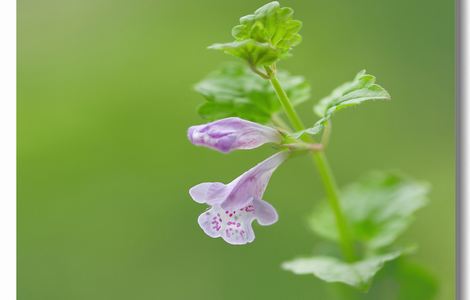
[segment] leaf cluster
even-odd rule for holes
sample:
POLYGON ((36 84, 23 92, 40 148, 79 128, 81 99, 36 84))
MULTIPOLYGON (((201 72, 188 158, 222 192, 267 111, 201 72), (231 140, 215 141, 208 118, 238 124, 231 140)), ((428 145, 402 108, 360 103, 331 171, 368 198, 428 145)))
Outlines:
POLYGON ((300 43, 302 39, 299 33, 302 26, 301 22, 293 19, 293 10, 288 7, 281 7, 278 1, 273 1, 259 8, 253 13, 240 18, 240 24, 233 27, 232 32, 235 41, 227 43, 219 43, 211 45, 209 49, 221 50, 227 53, 240 58, 246 61, 252 66, 256 67, 261 66, 269 66, 289 55, 291 49, 300 43))
MULTIPOLYGON (((429 185, 424 182, 419 182, 397 172, 375 172, 344 188, 340 196, 341 200, 341 205, 349 222, 350 232, 354 240, 358 242, 370 252, 381 249, 392 244, 409 226, 414 219, 414 213, 428 203, 427 195, 429 191, 429 185)), ((309 219, 310 227, 321 237, 334 241, 338 241, 334 217, 327 205, 323 203, 313 213, 309 219)))
MULTIPOLYGON (((383 268, 384 264, 412 251, 411 247, 397 247, 394 243, 397 239, 410 225, 414 219, 414 213, 428 203, 429 184, 417 181, 397 172, 374 172, 347 186, 343 189, 340 196, 342 209, 348 222, 351 236, 362 257, 353 262, 345 262, 338 258, 330 256, 316 256, 308 258, 300 258, 284 263, 283 268, 298 274, 311 274, 327 282, 340 282, 364 291, 368 290, 373 278, 379 270, 383 268)), ((339 244, 339 238, 336 229, 335 217, 324 200, 314 211, 309 218, 310 227, 318 236, 339 244)), ((419 300, 426 298, 415 298, 419 300)))
MULTIPOLYGON (((210 121, 228 117, 237 117, 264 124, 269 123, 275 115, 281 111, 281 106, 270 83, 253 73, 246 65, 239 63, 230 63, 224 65, 218 70, 210 74, 195 86, 195 90, 205 98, 206 102, 199 107, 198 111, 201 117, 210 121)), ((295 106, 307 100, 310 96, 310 86, 302 76, 294 76, 284 71, 278 71, 278 76, 284 87, 286 92, 295 106)))

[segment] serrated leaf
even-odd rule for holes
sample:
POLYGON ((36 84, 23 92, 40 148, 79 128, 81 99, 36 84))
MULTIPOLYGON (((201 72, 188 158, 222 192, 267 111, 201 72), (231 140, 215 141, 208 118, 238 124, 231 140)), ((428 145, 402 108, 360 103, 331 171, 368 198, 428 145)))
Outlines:
POLYGON ((273 1, 259 8, 252 14, 240 18, 240 25, 233 27, 232 34, 235 39, 233 43, 215 44, 209 48, 217 49, 241 58, 247 61, 254 66, 267 66, 272 64, 289 54, 290 50, 301 42, 301 37, 298 33, 302 26, 301 22, 293 19, 293 9, 286 7, 281 7, 278 1, 273 1))
POLYGON ((255 66, 262 65, 270 65, 274 63, 280 58, 281 52, 267 43, 261 43, 251 39, 246 40, 230 42, 231 43, 220 43, 214 44, 208 47, 210 49, 221 50, 228 54, 241 58, 245 60, 251 65, 255 66))
POLYGON ((371 280, 379 270, 383 267, 386 262, 396 259, 406 251, 401 250, 381 255, 373 256, 356 262, 350 263, 344 262, 334 257, 322 256, 307 258, 299 258, 282 264, 282 268, 299 275, 308 274, 312 274, 322 280, 329 282, 340 282, 357 288, 363 291, 367 291, 370 286, 371 280))
MULTIPOLYGON (((430 186, 426 183, 417 181, 400 174, 392 172, 387 173, 381 172, 375 172, 344 188, 340 194, 342 208, 349 223, 352 236, 354 240, 361 242, 370 249, 375 250, 389 245, 410 225, 414 218, 413 214, 428 203, 427 195, 430 186)), ((334 241, 338 241, 338 237, 334 217, 329 208, 323 202, 313 213, 309 221, 312 229, 321 236, 334 241)))
POLYGON ((352 105, 359 104, 365 101, 376 100, 389 100, 390 96, 387 91, 375 83, 376 79, 373 75, 367 74, 365 70, 361 70, 352 81, 343 84, 337 88, 328 96, 319 101, 318 105, 315 105, 314 110, 319 117, 324 117, 339 109, 343 108, 343 105, 352 105))
POLYGON ((345 83, 337 88, 328 96, 320 100, 318 104, 314 106, 314 111, 321 118, 312 127, 292 135, 295 137, 300 137, 303 133, 314 135, 319 133, 330 119, 334 113, 344 108, 357 105, 367 101, 378 100, 390 100, 391 98, 388 92, 381 86, 375 83, 376 78, 373 75, 367 74, 365 70, 361 70, 352 81, 345 83))
MULTIPOLYGON (((252 72, 246 65, 239 63, 224 64, 220 69, 206 77, 206 78, 195 86, 196 91, 203 95, 207 101, 199 107, 199 114, 204 118, 211 121, 227 117, 238 117, 260 123, 266 123, 270 122, 273 115, 281 111, 281 107, 274 91, 268 81, 264 80, 252 72)), ((294 105, 298 104, 308 99, 310 95, 310 87, 303 77, 299 76, 293 76, 286 72, 282 71, 278 71, 278 78, 283 85, 288 95, 292 100, 294 105)))

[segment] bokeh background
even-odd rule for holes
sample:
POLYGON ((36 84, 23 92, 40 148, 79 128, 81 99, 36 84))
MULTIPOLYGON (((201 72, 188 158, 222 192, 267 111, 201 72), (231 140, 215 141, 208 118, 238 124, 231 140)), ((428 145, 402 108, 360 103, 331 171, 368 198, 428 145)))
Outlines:
MULTIPOLYGON (((250 13, 266 1, 176 0, 19 0, 18 10, 18 300, 109 299, 326 299, 324 285, 312 276, 296 276, 280 269, 280 262, 297 256, 310 254, 317 240, 307 227, 305 219, 324 194, 317 174, 306 157, 290 160, 275 173, 265 196, 278 210, 281 220, 272 227, 256 227, 257 240, 248 246, 235 247, 205 236, 195 222, 204 207, 189 199, 188 188, 203 181, 229 181, 273 152, 269 147, 226 155, 193 146, 186 139, 186 127, 202 122, 194 108, 204 100, 191 89, 194 83, 231 57, 205 49, 210 43, 231 41, 230 30, 240 16, 250 13)), ((305 76, 313 87, 312 99, 298 108, 307 121, 314 123, 312 104, 342 82, 352 79, 356 72, 366 67, 392 95, 393 102, 367 104, 335 116, 333 133, 328 155, 339 182, 344 185, 367 171, 379 169, 400 169, 416 178, 429 181, 433 187, 430 205, 418 213, 417 220, 401 241, 419 243, 419 251, 409 259, 425 266, 440 282, 438 300, 454 299, 455 267, 455 146, 454 115, 455 104, 454 1, 299 0, 280 3, 296 9, 296 17, 304 22, 303 43, 295 49, 293 57, 281 63, 280 67, 305 76)))

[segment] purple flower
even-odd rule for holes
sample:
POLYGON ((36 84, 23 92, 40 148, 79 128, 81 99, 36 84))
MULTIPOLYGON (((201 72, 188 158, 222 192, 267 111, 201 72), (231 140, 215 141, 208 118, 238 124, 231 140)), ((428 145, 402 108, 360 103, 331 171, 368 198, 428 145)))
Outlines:
POLYGON ((203 146, 226 153, 239 149, 251 149, 256 148, 266 143, 281 143, 281 135, 278 130, 252 122, 235 117, 230 117, 201 125, 193 126, 188 129, 188 138, 194 145, 203 146))
POLYGON ((262 199, 262 197, 272 174, 275 170, 288 156, 288 152, 279 152, 260 163, 237 178, 228 184, 216 182, 202 183, 191 188, 189 192, 195 202, 208 204, 211 208, 199 216, 198 223, 207 235, 214 238, 221 237, 228 243, 236 245, 249 243, 254 240, 254 234, 251 224, 256 219, 260 225, 270 225, 274 223, 279 219, 276 210, 268 203, 262 199))

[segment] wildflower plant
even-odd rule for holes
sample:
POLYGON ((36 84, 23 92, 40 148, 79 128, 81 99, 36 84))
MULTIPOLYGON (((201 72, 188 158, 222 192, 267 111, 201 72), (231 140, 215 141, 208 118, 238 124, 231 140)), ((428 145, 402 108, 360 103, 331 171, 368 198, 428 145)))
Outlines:
MULTIPOLYGON (((392 98, 385 89, 376 83, 376 78, 364 70, 359 72, 350 82, 344 83, 314 105, 313 111, 320 119, 310 126, 305 126, 294 107, 310 98, 310 87, 304 77, 292 75, 277 68, 277 63, 292 54, 293 49, 303 40, 299 33, 303 23, 294 18, 293 10, 274 1, 241 18, 239 24, 232 28, 233 41, 210 45, 209 49, 220 50, 239 59, 239 63, 231 63, 212 73, 196 85, 196 89, 206 100, 198 109, 199 113, 208 123, 190 127, 188 131, 188 138, 191 143, 225 153, 238 150, 251 150, 268 143, 275 145, 276 153, 228 183, 212 182, 201 183, 191 188, 189 193, 193 200, 209 207, 198 218, 199 225, 208 236, 222 239, 231 245, 241 245, 253 242, 256 237, 251 224, 255 220, 261 225, 268 226, 278 221, 278 215, 274 207, 263 198, 269 180, 276 168, 296 153, 309 155, 317 169, 325 189, 326 200, 317 202, 308 222, 312 230, 327 242, 336 246, 340 251, 332 251, 314 256, 294 259, 283 263, 282 268, 297 274, 310 274, 327 282, 338 282, 366 292, 370 288, 373 277, 387 264, 414 251, 415 246, 397 246, 397 239, 413 221, 415 212, 427 204, 428 185, 397 172, 374 172, 339 190, 325 153, 333 117, 337 111, 369 101, 388 101, 392 98)), ((423 279, 428 293, 422 298, 413 294, 414 299, 431 299, 432 280, 423 279)), ((395 299, 412 299, 404 290, 395 299)))

